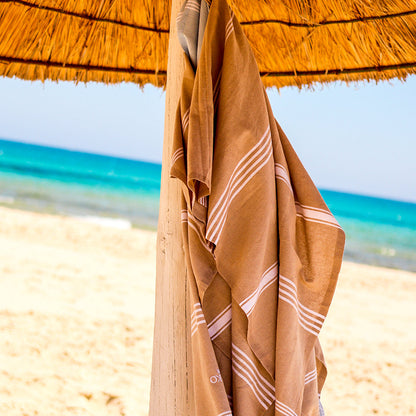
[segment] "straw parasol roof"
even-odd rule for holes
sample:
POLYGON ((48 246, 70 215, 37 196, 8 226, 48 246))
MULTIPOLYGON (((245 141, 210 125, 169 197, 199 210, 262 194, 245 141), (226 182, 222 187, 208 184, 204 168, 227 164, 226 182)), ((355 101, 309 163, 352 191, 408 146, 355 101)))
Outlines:
MULTIPOLYGON (((416 0, 410 0, 256 0, 228 0, 243 27, 255 53, 261 75, 266 86, 310 85, 316 82, 378 80, 397 78, 404 79, 408 74, 416 72, 416 0)), ((142 85, 148 83, 164 87, 166 82, 168 44, 171 0, 0 0, 0 75, 31 80, 69 80, 79 82, 95 81, 109 83, 132 82, 142 85)))

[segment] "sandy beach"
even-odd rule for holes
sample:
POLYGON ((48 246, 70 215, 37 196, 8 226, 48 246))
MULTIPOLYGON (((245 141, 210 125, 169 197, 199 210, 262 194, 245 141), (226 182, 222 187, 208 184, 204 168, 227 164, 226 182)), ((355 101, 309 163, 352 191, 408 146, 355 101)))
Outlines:
MULTIPOLYGON (((110 415, 147 416, 151 363, 154 303, 156 233, 136 229, 124 230, 106 227, 77 219, 13 210, 1 207, 0 231, 0 416, 57 416, 78 415, 105 416, 110 415)), ((330 373, 322 397, 327 416, 416 415, 416 274, 344 262, 332 309, 323 328, 321 339, 330 373)))

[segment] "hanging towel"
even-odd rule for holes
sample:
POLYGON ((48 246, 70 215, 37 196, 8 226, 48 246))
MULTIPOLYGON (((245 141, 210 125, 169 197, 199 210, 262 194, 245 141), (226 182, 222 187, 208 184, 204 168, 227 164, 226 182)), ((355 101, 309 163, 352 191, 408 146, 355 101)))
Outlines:
POLYGON ((326 376, 326 367, 318 337, 333 296, 341 264, 345 238, 343 231, 329 210, 273 115, 250 45, 237 20, 225 0, 187 0, 178 17, 178 27, 184 52, 185 67, 179 104, 176 115, 170 174, 181 181, 183 192, 181 217, 190 296, 190 312, 192 376, 196 416, 320 416, 319 396, 326 376), (207 13, 206 20, 195 15, 203 8, 207 13), (186 13, 194 22, 189 26, 184 18, 186 13))

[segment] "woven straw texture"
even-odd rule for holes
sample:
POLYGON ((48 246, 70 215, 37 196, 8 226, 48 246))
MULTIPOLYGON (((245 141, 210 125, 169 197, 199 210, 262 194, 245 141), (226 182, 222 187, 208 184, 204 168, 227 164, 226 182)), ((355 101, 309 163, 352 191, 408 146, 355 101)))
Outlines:
MULTIPOLYGON (((407 75, 416 72, 416 0, 325 0, 250 0, 229 0, 230 5, 242 25, 254 51, 265 86, 310 86, 317 82, 376 80, 384 80, 394 78, 405 79, 407 75)), ((0 75, 31 80, 69 80, 77 82, 97 81, 107 83, 131 82, 142 85, 149 83, 165 88, 170 17, 170 0, 0 0, 0 75)))

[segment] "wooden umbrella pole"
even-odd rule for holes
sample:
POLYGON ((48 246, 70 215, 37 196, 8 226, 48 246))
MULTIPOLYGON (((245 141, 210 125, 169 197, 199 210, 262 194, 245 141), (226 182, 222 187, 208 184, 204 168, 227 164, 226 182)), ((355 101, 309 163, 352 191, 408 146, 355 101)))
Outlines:
POLYGON ((187 305, 186 282, 186 273, 182 245, 180 215, 180 198, 181 188, 178 180, 169 178, 170 158, 172 148, 174 119, 179 98, 184 67, 183 53, 178 40, 176 28, 176 15, 180 8, 182 0, 172 0, 171 16, 165 113, 164 140, 162 166, 162 177, 159 216, 157 250, 156 289, 155 326, 154 331, 152 375, 149 416, 194 416, 190 398, 192 394, 188 380, 191 369, 188 361, 190 344, 189 329, 186 324, 186 309, 187 305))

